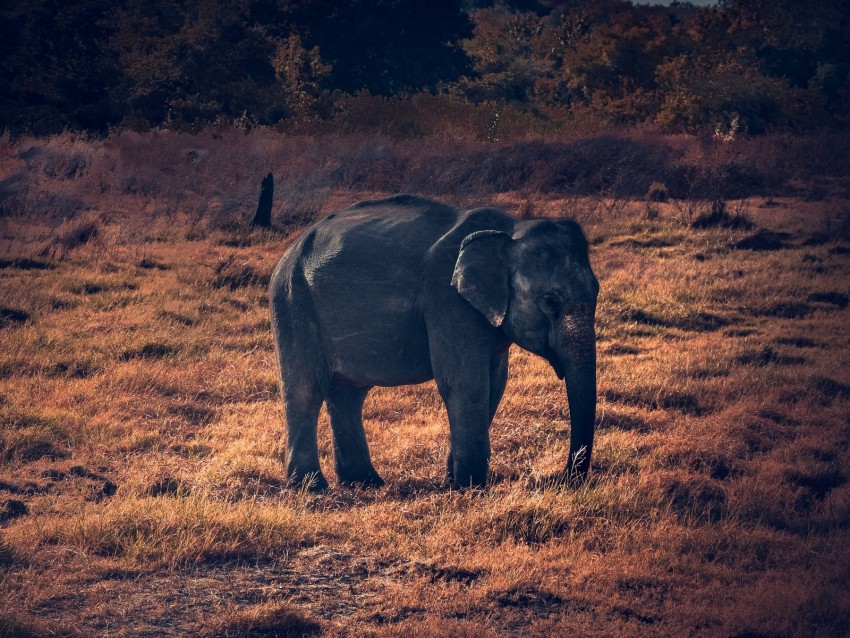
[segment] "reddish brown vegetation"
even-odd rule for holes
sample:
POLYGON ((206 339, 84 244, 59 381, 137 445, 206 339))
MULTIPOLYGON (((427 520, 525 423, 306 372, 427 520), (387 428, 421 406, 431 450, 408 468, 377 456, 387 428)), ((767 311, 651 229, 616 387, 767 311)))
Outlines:
MULTIPOLYGON (((699 176, 742 161, 780 163, 744 144, 734 153, 678 138, 655 141, 674 150, 642 173, 642 158, 605 177, 589 165, 600 148, 645 148, 632 136, 551 146, 540 143, 494 147, 342 139, 323 142, 255 136, 212 140, 165 134, 142 139, 124 134, 101 144, 63 138, 4 145, 0 339, 0 635, 413 636, 577 635, 834 636, 850 632, 850 431, 848 209, 845 181, 810 176, 796 163, 778 178, 763 170, 764 196, 741 201, 724 191, 724 210, 712 209, 712 197, 682 200, 674 167, 692 165, 699 176), (545 480, 565 463, 570 423, 562 387, 544 361, 514 350, 508 391, 493 425, 492 485, 486 493, 447 491, 442 483, 447 431, 444 409, 432 385, 376 390, 364 406, 368 437, 386 486, 373 492, 337 487, 320 497, 288 491, 280 460, 283 427, 265 292, 268 274, 294 232, 307 220, 360 197, 399 188, 502 205, 527 216, 576 214, 587 230, 602 291, 599 310, 599 440, 590 482, 577 490, 549 488, 545 480), (261 176, 272 167, 277 181, 275 230, 246 230, 261 176), (558 183, 554 177, 583 143, 586 175, 558 183), (664 181, 669 194, 642 199, 652 183, 664 181), (803 181, 825 190, 812 202, 803 197, 803 181), (86 168, 70 177, 64 167, 77 154, 86 168)), ((330 432, 324 415, 319 427, 322 461, 332 476, 330 432)), ((687 178, 685 191, 698 192, 698 180, 687 178)))

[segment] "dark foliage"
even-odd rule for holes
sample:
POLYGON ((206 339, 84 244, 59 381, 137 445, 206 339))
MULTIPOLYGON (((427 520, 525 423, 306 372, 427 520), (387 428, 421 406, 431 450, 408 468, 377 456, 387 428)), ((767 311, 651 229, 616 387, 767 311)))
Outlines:
POLYGON ((468 58, 456 43, 472 34, 472 26, 469 17, 461 11, 460 3, 454 0, 436 0, 429 2, 407 2, 403 0, 337 0, 319 2, 314 0, 302 3, 293 16, 300 30, 304 31, 306 45, 318 47, 323 57, 331 66, 332 84, 334 88, 351 93, 364 90, 376 95, 396 95, 402 92, 434 88, 439 82, 451 82, 470 69, 468 58))
POLYGON ((813 293, 808 296, 807 300, 813 302, 818 302, 831 305, 841 309, 847 308, 850 303, 850 298, 845 294, 834 291, 826 292, 813 293))
POLYGON ((749 230, 753 228, 753 222, 749 217, 744 214, 739 212, 731 213, 726 209, 726 203, 721 199, 716 199, 711 205, 708 211, 697 216, 691 223, 691 227, 701 229, 717 227, 745 230, 749 230))
MULTIPOLYGON (((388 96, 408 103, 417 92, 449 94, 459 115, 475 104, 493 113, 488 137, 498 140, 504 128, 557 127, 573 119, 618 126, 651 121, 673 131, 707 130, 725 141, 744 133, 845 125, 850 101, 850 7, 841 0, 802 4, 794 0, 731 0, 720 7, 701 9, 682 2, 669 7, 636 6, 622 0, 559 2, 521 1, 493 3, 450 0, 414 4, 397 0, 233 0, 132 0, 119 6, 108 0, 36 0, 0 5, 0 127, 13 132, 52 133, 67 129, 102 133, 117 125, 144 131, 151 126, 187 130, 233 123, 243 127, 278 124, 290 129, 321 131, 320 122, 338 119, 349 127, 352 97, 388 96)), ((378 116, 372 126, 382 130, 419 135, 429 114, 415 111, 405 126, 391 126, 378 116)), ((727 178, 750 181, 747 166, 727 178)))
POLYGON ((0 523, 25 515, 29 513, 27 506, 22 501, 10 499, 5 502, 2 508, 0 508, 0 523))
POLYGON ((65 128, 81 130, 104 131, 108 125, 117 122, 121 115, 121 97, 113 80, 122 75, 118 53, 108 43, 114 30, 107 19, 115 4, 108 0, 78 0, 71 2, 56 0, 34 0, 26 3, 2 3, 0 9, 0 127, 14 131, 30 131, 37 134, 57 132, 65 128))
POLYGON ((119 355, 119 360, 124 361, 129 361, 135 359, 161 359, 171 357, 175 355, 179 352, 178 348, 172 345, 163 343, 153 342, 144 345, 139 348, 124 351, 119 355))
POLYGON ((737 241, 733 244, 733 248, 740 249, 758 251, 771 251, 784 249, 790 246, 789 241, 791 237, 790 233, 772 231, 765 229, 759 229, 759 230, 737 241))
POLYGON ((25 311, 19 309, 4 307, 0 307, 0 328, 13 325, 24 323, 30 319, 30 315, 25 311))

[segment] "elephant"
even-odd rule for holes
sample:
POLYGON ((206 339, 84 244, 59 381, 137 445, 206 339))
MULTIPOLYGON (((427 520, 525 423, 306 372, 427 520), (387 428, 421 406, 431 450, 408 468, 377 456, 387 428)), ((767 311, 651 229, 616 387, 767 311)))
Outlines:
POLYGON ((316 424, 322 403, 326 403, 332 432, 335 470, 340 484, 384 485, 372 464, 362 420, 362 406, 371 387, 415 384, 434 379, 449 419, 448 484, 458 488, 486 486, 490 453, 489 429, 507 383, 509 346, 513 343, 546 359, 565 384, 571 419, 570 452, 562 480, 585 478, 590 464, 596 415, 596 348, 595 315, 599 284, 590 266, 587 240, 578 223, 568 219, 519 220, 498 209, 485 207, 465 211, 414 195, 402 194, 380 199, 362 201, 318 221, 291 244, 276 266, 270 281, 270 308, 280 373, 287 434, 285 460, 289 483, 322 491, 329 487, 320 467, 316 424))

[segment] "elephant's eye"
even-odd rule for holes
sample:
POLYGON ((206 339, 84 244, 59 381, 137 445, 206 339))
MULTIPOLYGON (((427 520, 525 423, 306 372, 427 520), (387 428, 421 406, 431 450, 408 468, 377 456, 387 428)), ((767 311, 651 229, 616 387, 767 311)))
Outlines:
POLYGON ((558 315, 562 305, 562 301, 560 297, 553 293, 546 293, 540 298, 539 303, 542 311, 546 314, 553 317, 558 315))

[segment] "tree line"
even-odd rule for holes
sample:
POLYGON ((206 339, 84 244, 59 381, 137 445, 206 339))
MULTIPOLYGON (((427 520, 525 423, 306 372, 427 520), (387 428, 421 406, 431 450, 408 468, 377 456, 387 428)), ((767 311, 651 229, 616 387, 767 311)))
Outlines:
POLYGON ((850 107, 850 6, 843 0, 729 0, 709 9, 675 2, 670 7, 636 6, 625 0, 434 0, 428 3, 393 0, 129 0, 119 5, 109 0, 34 0, 0 5, 0 128, 13 133, 49 134, 67 129, 103 133, 113 128, 197 130, 212 125, 269 126, 317 132, 360 96, 403 102, 425 95, 440 96, 450 105, 487 105, 544 123, 588 118, 607 126, 627 126, 649 121, 675 133, 713 129, 718 136, 846 125, 850 107))

